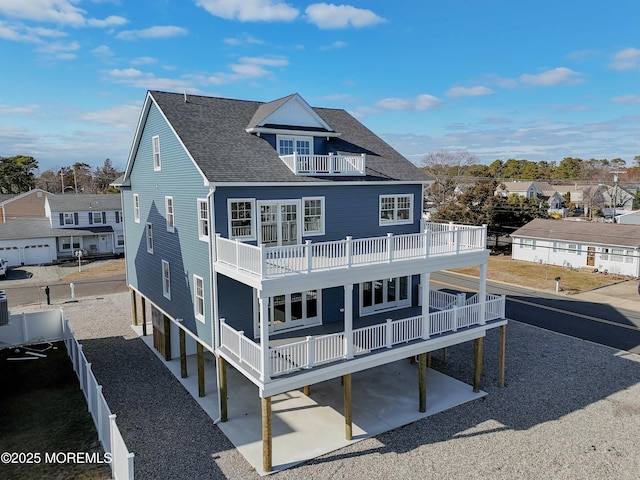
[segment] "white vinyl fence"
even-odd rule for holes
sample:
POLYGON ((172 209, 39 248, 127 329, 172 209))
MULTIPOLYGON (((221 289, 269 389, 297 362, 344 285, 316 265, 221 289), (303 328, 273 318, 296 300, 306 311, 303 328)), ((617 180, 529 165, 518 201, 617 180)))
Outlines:
POLYGON ((105 452, 111 454, 111 465, 112 477, 118 480, 134 480, 134 454, 129 452, 116 424, 116 415, 111 412, 102 393, 102 386, 99 385, 82 350, 82 346, 77 340, 69 322, 62 309, 32 313, 24 313, 10 316, 8 325, 0 325, 0 348, 13 347, 38 343, 58 341, 64 341, 67 351, 79 380, 80 386, 86 399, 89 411, 96 426, 100 442, 105 452))

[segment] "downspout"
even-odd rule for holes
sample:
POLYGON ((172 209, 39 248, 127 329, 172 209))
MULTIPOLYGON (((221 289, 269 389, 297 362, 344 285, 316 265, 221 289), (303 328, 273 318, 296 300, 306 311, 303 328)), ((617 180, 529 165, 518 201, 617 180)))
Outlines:
POLYGON ((214 263, 216 260, 215 232, 214 225, 214 205, 213 196, 217 187, 212 186, 206 198, 209 211, 209 271, 210 297, 212 305, 211 311, 212 327, 212 335, 211 344, 214 350, 220 345, 219 319, 218 316, 218 300, 217 277, 214 270, 214 263))
MULTIPOLYGON (((216 378, 220 379, 220 362, 216 354, 216 349, 220 344, 219 340, 220 336, 219 320, 218 315, 218 300, 217 277, 214 270, 214 263, 217 257, 213 256, 217 254, 214 243, 216 239, 214 225, 214 205, 213 198, 216 188, 210 186, 210 190, 206 198, 209 215, 209 272, 210 298, 213 305, 211 309, 212 329, 212 335, 211 344, 213 352, 216 357, 216 378)), ((218 389, 218 411, 222 412, 222 402, 220 389, 218 389)), ((214 425, 221 421, 220 414, 214 421, 214 425)))

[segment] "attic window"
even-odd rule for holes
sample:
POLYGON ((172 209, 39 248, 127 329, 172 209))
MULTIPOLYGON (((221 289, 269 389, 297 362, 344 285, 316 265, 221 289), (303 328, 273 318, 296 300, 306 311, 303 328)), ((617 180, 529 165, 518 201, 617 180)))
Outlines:
POLYGON ((153 136, 152 139, 153 161, 153 165, 154 171, 161 171, 160 143, 159 136, 153 136))

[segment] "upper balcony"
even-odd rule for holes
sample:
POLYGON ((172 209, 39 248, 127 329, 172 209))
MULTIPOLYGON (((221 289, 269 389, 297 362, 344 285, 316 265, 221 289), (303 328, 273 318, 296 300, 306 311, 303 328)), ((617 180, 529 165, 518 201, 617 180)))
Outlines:
POLYGON ((266 247, 263 245, 257 246, 216 236, 216 262, 261 280, 317 272, 365 266, 386 264, 411 260, 457 255, 470 252, 481 252, 486 250, 486 226, 471 226, 450 224, 426 223, 424 232, 420 233, 356 239, 349 237, 343 240, 313 243, 308 241, 304 244, 298 245, 266 247))
POLYGON ((341 155, 337 154, 319 155, 306 155, 295 153, 292 154, 279 156, 289 169, 297 175, 307 175, 352 176, 360 176, 365 175, 366 154, 341 155))

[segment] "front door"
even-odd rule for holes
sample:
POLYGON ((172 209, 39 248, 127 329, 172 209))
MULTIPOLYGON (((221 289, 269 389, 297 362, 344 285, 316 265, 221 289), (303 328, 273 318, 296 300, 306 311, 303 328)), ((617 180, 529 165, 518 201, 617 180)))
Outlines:
POLYGON ((593 267, 595 263, 595 247, 588 247, 587 252, 587 266, 591 266, 593 267))
POLYGON ((274 246, 295 245, 299 243, 299 202, 293 201, 276 201, 272 202, 259 202, 260 218, 260 243, 266 246, 274 246))

